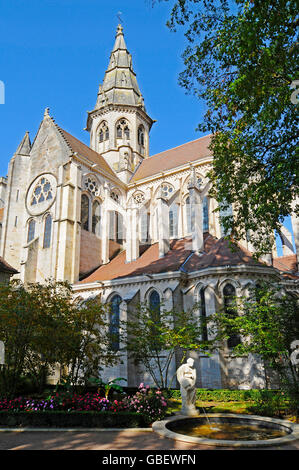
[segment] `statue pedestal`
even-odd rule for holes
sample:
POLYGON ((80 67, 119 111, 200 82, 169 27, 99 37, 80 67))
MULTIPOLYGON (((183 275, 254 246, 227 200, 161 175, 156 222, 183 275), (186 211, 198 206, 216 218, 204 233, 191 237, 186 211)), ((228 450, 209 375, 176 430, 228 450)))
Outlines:
POLYGON ((176 415, 189 416, 199 416, 199 414, 200 414, 198 410, 194 409, 181 409, 181 411, 175 413, 176 415))

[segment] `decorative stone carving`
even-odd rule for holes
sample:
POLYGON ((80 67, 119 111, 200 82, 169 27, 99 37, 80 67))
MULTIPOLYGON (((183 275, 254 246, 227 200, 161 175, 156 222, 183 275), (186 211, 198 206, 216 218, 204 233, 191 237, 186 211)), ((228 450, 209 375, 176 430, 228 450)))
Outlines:
POLYGON ((144 193, 140 192, 136 192, 135 194, 134 192, 133 198, 136 204, 140 205, 141 204, 145 201, 145 197, 144 193))
POLYGON ((163 198, 167 199, 171 197, 173 195, 174 191, 174 190, 173 186, 167 183, 162 183, 160 189, 160 194, 163 198))
POLYGON ((182 402, 181 414, 189 416, 193 416, 198 415, 195 405, 196 399, 196 390, 195 386, 196 378, 196 371, 194 367, 194 360, 191 358, 189 358, 186 363, 180 366, 177 371, 177 379, 180 384, 180 387, 182 402))

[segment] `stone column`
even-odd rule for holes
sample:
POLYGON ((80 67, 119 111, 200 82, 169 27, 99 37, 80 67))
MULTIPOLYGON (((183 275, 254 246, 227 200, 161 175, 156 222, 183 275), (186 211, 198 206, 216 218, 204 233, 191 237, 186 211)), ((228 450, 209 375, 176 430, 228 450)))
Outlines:
POLYGON ((136 260, 139 256, 139 240, 138 219, 138 207, 134 204, 132 208, 131 227, 131 233, 132 253, 132 261, 136 260))
POLYGON ((60 211, 58 220, 56 219, 58 226, 55 223, 55 237, 57 245, 56 260, 56 275, 58 280, 67 280, 74 283, 79 274, 79 268, 78 261, 80 256, 79 231, 77 225, 79 213, 79 207, 78 209, 79 199, 78 188, 81 177, 80 169, 72 160, 64 166, 60 175, 63 179, 60 190, 59 199, 60 211))
POLYGON ((102 225, 102 231, 101 229, 102 237, 102 263, 106 265, 109 261, 109 230, 110 220, 108 207, 109 189, 109 188, 107 184, 105 184, 104 189, 104 202, 102 206, 103 210, 102 225))
POLYGON ((169 250, 170 245, 169 242, 169 210, 167 202, 163 196, 160 188, 159 194, 157 198, 158 222, 159 247, 159 258, 163 257, 169 250))
POLYGON ((131 223, 132 215, 132 210, 130 206, 127 208, 126 215, 126 262, 128 263, 132 261, 132 245, 131 241, 132 235, 131 236, 132 222, 131 223))
POLYGON ((127 209, 126 220, 127 224, 126 241, 126 262, 128 263, 135 260, 139 257, 139 241, 138 218, 138 208, 136 204, 131 204, 127 209))
POLYGON ((203 240, 203 219, 202 202, 199 189, 197 183, 195 170, 193 167, 190 181, 188 187, 190 202, 191 225, 192 235, 192 250, 196 252, 202 251, 204 247, 203 240))

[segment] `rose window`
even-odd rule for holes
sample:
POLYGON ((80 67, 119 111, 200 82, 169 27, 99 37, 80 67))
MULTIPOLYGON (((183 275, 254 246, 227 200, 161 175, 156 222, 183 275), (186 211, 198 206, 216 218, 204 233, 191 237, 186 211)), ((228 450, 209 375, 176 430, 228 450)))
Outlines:
POLYGON ((144 194, 142 193, 137 193, 133 195, 134 200, 136 204, 142 204, 144 202, 145 198, 144 194))
POLYGON ((53 199, 53 191, 50 183, 46 177, 42 177, 38 182, 33 191, 31 199, 31 206, 33 206, 37 204, 39 204, 45 201, 49 201, 53 199))
POLYGON ((88 177, 87 177, 84 183, 85 189, 90 192, 93 196, 99 196, 100 194, 100 190, 99 185, 96 179, 90 176, 88 177))

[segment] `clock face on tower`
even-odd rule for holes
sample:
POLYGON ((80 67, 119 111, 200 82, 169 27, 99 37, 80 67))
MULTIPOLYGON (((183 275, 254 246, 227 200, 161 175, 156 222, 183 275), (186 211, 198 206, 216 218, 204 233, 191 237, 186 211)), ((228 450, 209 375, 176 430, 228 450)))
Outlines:
POLYGON ((54 175, 48 173, 44 173, 33 180, 28 190, 26 198, 26 207, 30 215, 39 215, 43 213, 49 209, 55 201, 57 184, 56 179, 54 175))

